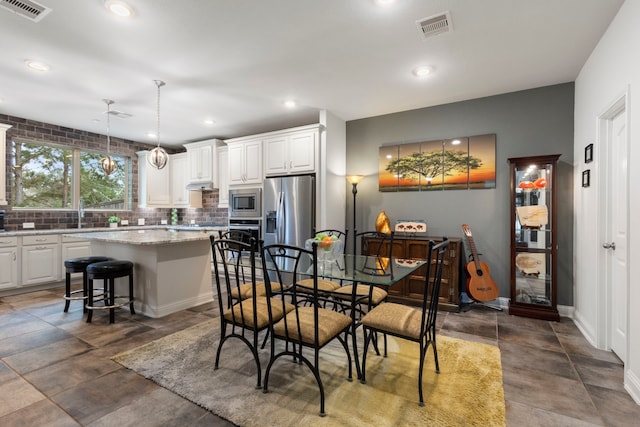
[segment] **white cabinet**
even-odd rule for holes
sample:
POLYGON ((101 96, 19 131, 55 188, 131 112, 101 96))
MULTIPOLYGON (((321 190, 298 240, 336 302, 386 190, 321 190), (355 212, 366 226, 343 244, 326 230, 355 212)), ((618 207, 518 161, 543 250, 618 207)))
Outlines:
POLYGON ((148 150, 135 153, 138 155, 138 172, 139 188, 138 207, 170 207, 171 201, 171 157, 163 169, 157 169, 149 164, 147 160, 148 150))
POLYGON ((264 149, 264 161, 265 175, 271 175, 294 174, 312 172, 316 171, 316 157, 318 142, 318 135, 317 131, 309 130, 304 131, 290 132, 284 132, 265 139, 263 143, 264 149))
POLYGON ((185 153, 176 154, 170 155, 171 173, 171 207, 189 207, 189 192, 186 188, 189 181, 189 172, 187 154, 185 153))
POLYGON ((213 183, 214 188, 219 187, 216 181, 217 153, 217 145, 223 141, 214 139, 195 143, 183 144, 187 151, 189 174, 189 183, 213 183))
POLYGON ((68 259, 74 258, 87 257, 91 256, 91 245, 89 240, 81 239, 73 237, 63 236, 62 235, 61 255, 61 265, 64 265, 64 261, 68 259))
POLYGON ((59 235, 36 235, 22 237, 22 272, 21 285, 24 286, 49 282, 59 281, 61 277, 61 263, 59 235))
POLYGON ((229 171, 229 185, 256 184, 262 184, 263 177, 262 172, 262 141, 259 139, 239 141, 228 141, 228 153, 229 159, 228 163, 229 171))
POLYGON ((229 196, 229 182, 228 153, 228 149, 225 145, 217 148, 218 160, 218 167, 217 169, 218 177, 217 181, 219 186, 219 191, 218 208, 228 208, 229 196))
POLYGON ((18 286, 18 266, 19 260, 18 258, 17 237, 0 237, 0 290, 5 289, 14 288, 18 286))

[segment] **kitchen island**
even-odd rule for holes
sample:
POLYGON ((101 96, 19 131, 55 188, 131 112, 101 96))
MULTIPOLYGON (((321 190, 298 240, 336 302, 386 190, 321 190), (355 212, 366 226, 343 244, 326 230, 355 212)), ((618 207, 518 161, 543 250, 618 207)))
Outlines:
MULTIPOLYGON (((208 302, 212 301, 211 249, 209 236, 213 231, 169 229, 163 230, 146 230, 107 231, 83 233, 73 233, 74 237, 90 240, 92 255, 110 256, 117 259, 128 260, 134 263, 134 289, 135 309, 145 315, 153 318, 162 317, 172 313, 208 302)), ((126 281, 118 279, 116 285, 117 292, 125 292, 126 281)))

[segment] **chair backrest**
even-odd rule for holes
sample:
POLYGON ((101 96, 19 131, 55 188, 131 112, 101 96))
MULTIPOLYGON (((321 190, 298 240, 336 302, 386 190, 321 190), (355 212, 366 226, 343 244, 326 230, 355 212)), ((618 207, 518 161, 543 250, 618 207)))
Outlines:
POLYGON ((360 242, 360 250, 357 254, 391 258, 393 254, 394 231, 388 234, 375 231, 366 231, 355 234, 356 242, 360 242))
POLYGON ((427 269, 425 281, 425 290, 422 305, 422 317, 421 336, 430 331, 435 335, 435 325, 439 303, 440 289, 445 259, 449 244, 449 240, 445 237, 442 242, 437 244, 433 241, 429 241, 429 248, 427 256, 427 269))
POLYGON ((325 230, 320 230, 314 231, 314 236, 320 233, 324 233, 328 236, 336 236, 343 244, 343 254, 347 253, 346 252, 348 236, 348 230, 343 231, 335 229, 323 229, 325 230))
MULTIPOLYGON (((238 296, 242 294, 240 286, 251 282, 253 289, 252 295, 256 295, 256 258, 257 242, 252 238, 248 244, 242 241, 227 239, 215 239, 213 235, 210 238, 212 249, 215 280, 215 285, 214 292, 217 296, 221 317, 223 312, 230 308, 233 304, 232 292, 235 288, 235 292, 238 296)), ((241 308, 240 315, 244 316, 241 308)), ((234 317, 234 324, 236 320, 234 317)))
MULTIPOLYGON (((318 311, 327 301, 318 290, 318 282, 317 267, 318 263, 317 244, 313 243, 311 250, 294 246, 281 244, 267 245, 262 248, 262 256, 263 274, 266 285, 268 300, 270 304, 277 303, 282 304, 282 311, 285 309, 285 297, 278 299, 273 299, 272 282, 278 283, 288 290, 282 294, 291 296, 291 301, 295 306, 296 322, 285 316, 283 320, 288 337, 302 335, 294 331, 301 331, 298 312, 301 305, 314 307, 314 325, 318 326, 318 311), (313 292, 304 293, 298 291, 296 284, 297 280, 313 278, 313 292)), ((315 345, 319 342, 318 327, 315 327, 315 345)), ((272 308, 269 304, 270 325, 272 322, 272 308)))

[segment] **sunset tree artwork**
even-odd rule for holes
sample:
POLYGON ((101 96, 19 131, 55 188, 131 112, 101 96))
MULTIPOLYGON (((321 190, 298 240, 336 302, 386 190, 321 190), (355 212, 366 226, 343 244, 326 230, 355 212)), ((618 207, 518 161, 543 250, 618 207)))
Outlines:
POLYGON ((422 191, 485 188, 495 188, 495 134, 485 135, 385 146, 380 147, 379 166, 379 191, 383 192, 406 191, 422 191))

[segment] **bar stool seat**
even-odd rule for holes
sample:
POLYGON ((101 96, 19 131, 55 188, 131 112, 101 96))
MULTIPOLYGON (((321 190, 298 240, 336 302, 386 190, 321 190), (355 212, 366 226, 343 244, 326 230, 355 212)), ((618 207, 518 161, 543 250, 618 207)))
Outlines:
POLYGON ((114 323, 115 319, 115 309, 129 304, 131 314, 135 314, 134 306, 133 285, 133 263, 125 260, 111 260, 91 264, 87 267, 88 291, 88 295, 86 308, 88 309, 87 323, 91 323, 93 311, 108 309, 110 317, 110 323, 114 323), (129 295, 125 296, 115 294, 115 279, 121 277, 129 276, 129 295), (93 280, 104 280, 104 294, 101 300, 94 301, 93 288, 93 280))
MULTIPOLYGON (((65 293, 63 297, 65 302, 64 312, 68 312, 71 300, 87 300, 87 279, 86 270, 87 266, 93 263, 113 260, 113 258, 102 256, 90 256, 88 257, 81 257, 68 259, 64 261, 64 266, 66 270, 65 281, 65 293), (82 273, 82 289, 80 290, 71 291, 71 273, 82 273), (82 292, 82 296, 75 295, 82 292)), ((87 311, 84 302, 83 304, 83 312, 87 311)))

